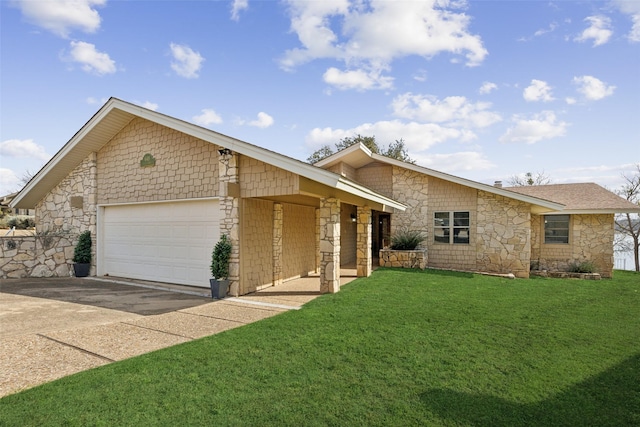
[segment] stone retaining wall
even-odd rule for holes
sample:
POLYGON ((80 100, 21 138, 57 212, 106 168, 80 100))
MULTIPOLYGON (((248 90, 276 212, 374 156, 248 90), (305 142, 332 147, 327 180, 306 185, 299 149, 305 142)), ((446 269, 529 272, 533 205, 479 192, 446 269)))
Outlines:
POLYGON ((4 237, 0 239, 0 278, 51 277, 67 277, 73 275, 73 260, 74 249, 78 239, 78 235, 49 235, 10 237, 4 237))
POLYGON ((545 277, 556 278, 567 278, 587 280, 601 280, 602 276, 598 273, 579 273, 559 271, 533 270, 530 273, 531 276, 545 277))
POLYGON ((427 265, 427 250, 397 250, 383 249, 379 251, 379 261, 381 267, 395 267, 404 268, 425 269, 427 265))

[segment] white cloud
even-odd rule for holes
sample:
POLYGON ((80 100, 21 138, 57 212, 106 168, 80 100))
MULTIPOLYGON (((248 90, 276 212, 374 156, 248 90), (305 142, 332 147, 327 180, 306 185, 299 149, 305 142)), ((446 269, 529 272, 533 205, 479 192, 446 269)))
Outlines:
POLYGON ((566 96, 565 101, 568 105, 573 105, 577 103, 577 100, 575 98, 571 97, 567 97, 566 96))
POLYGON ((256 120, 251 121, 247 124, 250 126, 261 128, 266 128, 272 126, 274 122, 274 119, 268 114, 264 112, 259 112, 257 116, 258 116, 256 120))
POLYGON ((174 60, 171 63, 171 68, 179 75, 186 78, 197 78, 203 61, 205 60, 199 53, 194 51, 188 46, 171 43, 170 46, 172 56, 174 60))
POLYGON ((69 60, 80 63, 85 72, 101 75, 116 73, 116 68, 115 61, 112 60, 107 53, 100 52, 96 50, 95 45, 80 41, 73 41, 69 43, 71 48, 70 53, 69 60))
POLYGON ((0 168, 0 196, 4 196, 13 192, 18 188, 20 183, 20 179, 13 170, 5 168, 0 168))
POLYGON ((632 22, 632 27, 630 31, 627 36, 630 42, 635 43, 640 42, 640 1, 620 0, 614 0, 613 2, 618 8, 622 13, 629 15, 632 22))
POLYGON ((200 115, 195 116, 192 118, 193 122, 201 126, 208 126, 212 124, 219 124, 223 123, 222 118, 212 109, 202 109, 200 115))
POLYGON ((523 90, 523 96, 526 101, 532 102, 539 101, 548 102, 554 100, 551 91, 551 87, 544 81, 533 79, 528 87, 523 90))
POLYGON ((149 101, 145 101, 143 102, 138 104, 141 105, 143 107, 153 111, 157 111, 157 110, 159 107, 160 106, 156 103, 154 103, 149 101))
POLYGON ((632 28, 628 35, 628 38, 631 42, 636 43, 640 42, 640 14, 639 14, 632 16, 632 21, 633 23, 632 28))
POLYGON ((239 21, 239 15, 242 10, 244 10, 248 9, 248 0, 233 0, 232 4, 231 13, 231 19, 235 21, 239 21))
POLYGON ((462 96, 451 96, 440 100, 430 95, 417 95, 406 93, 396 97, 392 102, 393 114, 397 117, 425 122, 445 123, 450 126, 461 127, 484 128, 502 120, 498 113, 490 111, 491 103, 485 102, 471 102, 462 96))
POLYGON ((399 120, 381 121, 373 123, 366 123, 350 129, 316 128, 309 132, 306 138, 307 144, 312 147, 319 147, 323 145, 332 145, 345 137, 351 137, 358 134, 369 136, 375 136, 377 142, 384 145, 397 140, 403 139, 409 152, 412 154, 421 152, 439 143, 449 140, 469 141, 477 137, 473 132, 451 128, 432 123, 426 124, 412 122, 406 123, 399 120))
POLYGON ((584 19, 589 23, 589 27, 584 30, 580 35, 575 38, 576 41, 583 42, 587 41, 591 39, 594 47, 602 45, 608 42, 613 33, 611 29, 611 21, 608 17, 600 15, 593 16, 590 16, 584 19))
POLYGON ((518 41, 523 42, 527 42, 532 40, 537 37, 540 37, 546 34, 553 32, 558 28, 558 24, 555 22, 551 22, 547 28, 543 28, 539 29, 531 36, 524 36, 519 38, 518 41))
POLYGON ((104 98, 98 99, 94 97, 87 97, 85 101, 86 101, 87 104, 92 105, 102 105, 106 103, 108 99, 109 98, 104 98))
POLYGON ((22 140, 16 139, 9 139, 0 143, 0 155, 7 157, 20 158, 33 158, 42 161, 48 161, 52 157, 48 154, 43 146, 37 144, 31 139, 22 140))
POLYGON ((573 84, 579 85, 577 90, 588 100, 599 100, 611 95, 612 95, 616 87, 612 85, 608 85, 604 82, 592 76, 588 76, 583 76, 573 78, 573 84))
POLYGON ((554 31, 558 28, 558 24, 556 22, 552 22, 549 26, 548 28, 539 29, 534 33, 534 37, 538 37, 548 33, 550 33, 554 31))
POLYGON ((367 72, 362 70, 342 71, 338 70, 337 68, 331 67, 324 73, 323 78, 325 82, 342 90, 349 89, 363 90, 376 89, 390 89, 393 85, 393 77, 383 76, 376 72, 367 72))
POLYGON ((544 111, 541 113, 535 114, 530 120, 517 115, 513 117, 515 125, 507 130, 505 134, 500 137, 500 142, 524 142, 528 144, 532 144, 542 140, 549 139, 565 135, 568 123, 557 120, 555 114, 551 111, 544 111))
POLYGON ((410 153, 411 157, 416 160, 417 164, 426 167, 435 169, 439 171, 451 173, 458 171, 485 170, 494 168, 495 164, 488 159, 482 153, 470 151, 460 152, 444 154, 416 154, 410 153))
POLYGON ((45 1, 23 0, 18 0, 18 4, 26 20, 61 37, 67 38, 72 29, 78 29, 87 33, 93 33, 100 27, 101 21, 100 16, 94 7, 104 5, 107 0, 49 0, 45 1))
MULTIPOLYGON (((323 1, 288 0, 291 23, 291 31, 297 34, 301 47, 287 50, 280 62, 282 68, 288 70, 315 59, 327 58, 344 62, 348 71, 338 72, 335 68, 330 74, 338 84, 344 84, 346 79, 358 77, 359 82, 366 76, 378 76, 389 69, 394 59, 414 55, 430 58, 440 53, 449 53, 455 55, 464 55, 468 66, 480 65, 488 53, 479 36, 471 34, 468 30, 470 19, 468 15, 453 10, 462 6, 465 2, 444 2, 435 0, 415 2, 395 2, 382 0, 358 1, 343 0, 323 1), (354 75, 355 70, 360 70, 360 74, 354 75)), ((363 89, 363 84, 349 84, 354 88, 363 89)), ((379 83, 370 87, 379 89, 379 83)))
POLYGON ((483 82, 482 86, 480 87, 479 92, 481 94, 488 94, 494 90, 497 90, 497 86, 495 83, 491 82, 483 82))

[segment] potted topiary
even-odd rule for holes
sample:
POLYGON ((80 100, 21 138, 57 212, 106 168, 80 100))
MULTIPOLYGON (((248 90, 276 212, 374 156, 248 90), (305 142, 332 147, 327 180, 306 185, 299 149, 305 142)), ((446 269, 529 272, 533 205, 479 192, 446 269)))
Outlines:
POLYGON ((74 264, 74 272, 76 277, 85 277, 89 275, 92 255, 91 252, 91 247, 92 243, 90 230, 89 232, 88 230, 80 234, 78 242, 75 248, 73 260, 74 264))
POLYGON ((215 246, 212 255, 212 261, 210 266, 212 277, 210 281, 211 292, 212 298, 221 299, 226 297, 229 287, 229 282, 228 278, 229 274, 229 264, 232 248, 231 243, 227 235, 222 235, 220 239, 215 246))

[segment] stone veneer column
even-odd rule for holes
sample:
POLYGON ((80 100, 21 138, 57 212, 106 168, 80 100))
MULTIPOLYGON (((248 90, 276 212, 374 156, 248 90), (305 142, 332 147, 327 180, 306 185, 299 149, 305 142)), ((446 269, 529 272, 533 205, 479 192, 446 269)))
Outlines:
POLYGON ((238 297, 240 290, 240 254, 239 245, 240 217, 239 206, 240 202, 239 191, 237 187, 239 174, 239 160, 237 154, 233 153, 219 156, 219 184, 220 206, 221 213, 220 222, 220 235, 226 234, 231 241, 232 249, 229 266, 230 294, 238 297))
POLYGON ((275 286, 283 283, 283 279, 283 206, 279 203, 274 203, 273 208, 273 285, 275 286))
POLYGON ((357 206, 357 276, 360 277, 366 277, 370 276, 372 269, 372 256, 371 252, 372 244, 372 219, 371 208, 366 206, 361 207, 357 206))
POLYGON ((334 198, 320 199, 320 225, 319 229, 320 255, 320 289, 321 293, 335 293, 339 291, 340 285, 340 200, 334 198))
POLYGON ((316 243, 316 249, 315 254, 316 252, 315 272, 318 273, 320 269, 321 256, 320 255, 320 209, 315 209, 316 231, 315 241, 316 243))

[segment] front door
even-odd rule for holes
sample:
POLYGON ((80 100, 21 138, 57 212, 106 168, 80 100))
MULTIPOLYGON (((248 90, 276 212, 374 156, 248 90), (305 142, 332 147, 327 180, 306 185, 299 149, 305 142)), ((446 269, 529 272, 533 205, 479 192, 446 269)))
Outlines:
POLYGON ((385 213, 374 211, 373 213, 372 236, 372 256, 377 259, 379 255, 379 250, 390 245, 390 230, 391 216, 389 213, 385 213))

